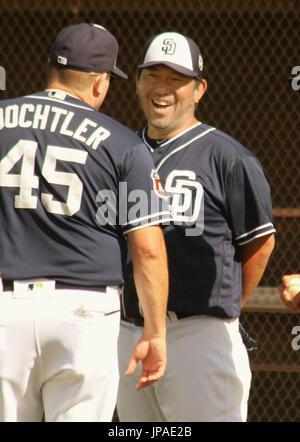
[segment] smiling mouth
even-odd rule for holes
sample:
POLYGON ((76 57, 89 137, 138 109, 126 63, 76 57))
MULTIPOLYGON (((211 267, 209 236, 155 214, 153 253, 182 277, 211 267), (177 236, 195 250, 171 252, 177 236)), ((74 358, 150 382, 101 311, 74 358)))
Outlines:
POLYGON ((157 100, 152 100, 152 103, 156 109, 166 109, 172 105, 172 104, 164 100, 160 100, 156 99, 157 100))

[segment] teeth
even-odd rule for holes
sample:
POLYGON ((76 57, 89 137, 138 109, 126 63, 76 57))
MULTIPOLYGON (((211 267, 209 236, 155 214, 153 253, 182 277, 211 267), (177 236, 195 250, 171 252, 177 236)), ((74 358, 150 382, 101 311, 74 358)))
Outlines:
POLYGON ((153 100, 153 103, 156 105, 164 106, 168 106, 171 104, 163 100, 153 100))

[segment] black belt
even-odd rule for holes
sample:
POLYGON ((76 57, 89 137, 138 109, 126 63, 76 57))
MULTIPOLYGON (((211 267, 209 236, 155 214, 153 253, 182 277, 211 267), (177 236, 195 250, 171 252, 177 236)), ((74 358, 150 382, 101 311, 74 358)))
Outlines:
MULTIPOLYGON (((124 321, 135 325, 135 326, 142 327, 144 326, 144 319, 142 316, 133 318, 129 318, 124 316, 122 312, 121 319, 124 320, 124 321)), ((187 318, 192 316, 196 316, 198 314, 182 313, 177 313, 173 312, 176 314, 176 318, 179 320, 187 318)), ((168 312, 167 315, 168 317, 168 312)), ((171 317, 170 318, 171 320, 171 317)))
MULTIPOLYGON (((56 281, 55 284, 55 289, 59 289, 80 290, 98 291, 102 292, 107 290, 107 286, 88 287, 84 287, 76 285, 72 285, 68 283, 64 283, 56 281)), ((2 279, 3 292, 4 291, 13 291, 14 289, 14 280, 2 279)), ((37 279, 38 281, 38 278, 34 278, 37 279)))

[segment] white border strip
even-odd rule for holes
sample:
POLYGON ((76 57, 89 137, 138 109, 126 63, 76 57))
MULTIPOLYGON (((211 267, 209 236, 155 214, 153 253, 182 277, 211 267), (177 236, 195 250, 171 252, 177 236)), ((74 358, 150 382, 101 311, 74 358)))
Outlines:
POLYGON ((163 215, 169 215, 170 217, 170 212, 166 211, 161 211, 163 212, 158 212, 151 214, 150 212, 150 214, 143 217, 138 218, 131 221, 122 225, 130 225, 138 223, 145 220, 150 219, 157 217, 159 218, 160 217, 163 215))
POLYGON ((156 170, 160 170, 159 169, 169 157, 188 146, 190 144, 206 135, 210 132, 214 131, 215 129, 214 127, 210 127, 210 128, 203 132, 199 135, 190 140, 186 143, 182 145, 175 149, 163 158, 156 168, 156 170))
POLYGON ((127 235, 130 232, 143 228, 155 225, 159 225, 159 226, 166 222, 171 222, 175 221, 171 218, 165 218, 167 219, 157 220, 152 222, 148 224, 144 224, 133 227, 127 230, 125 230, 123 231, 123 235, 127 235))
MULTIPOLYGON (((198 122, 198 123, 188 128, 179 134, 173 137, 168 139, 159 145, 161 146, 165 146, 169 143, 172 142, 186 133, 192 130, 198 126, 202 125, 202 122, 198 122)), ((152 151, 156 150, 152 148, 147 141, 145 135, 145 133, 147 126, 142 130, 142 138, 144 142, 151 151, 152 151)))
POLYGON ((242 238, 247 236, 258 230, 265 229, 263 228, 269 227, 267 226, 273 227, 273 224, 271 223, 267 223, 265 224, 260 226, 250 231, 239 236, 235 238, 237 241, 242 238))
POLYGON ((238 246, 240 246, 248 243, 260 237, 268 235, 272 233, 276 232, 276 230, 272 224, 271 223, 272 228, 270 230, 264 231, 254 236, 252 236, 246 240, 241 242, 238 242, 238 246))
POLYGON ((61 104, 63 104, 77 108, 78 108, 90 111, 94 111, 94 109, 88 108, 84 106, 77 105, 72 103, 67 102, 69 101, 60 100, 53 98, 40 96, 28 95, 23 98, 27 98, 41 100, 52 101, 61 104))

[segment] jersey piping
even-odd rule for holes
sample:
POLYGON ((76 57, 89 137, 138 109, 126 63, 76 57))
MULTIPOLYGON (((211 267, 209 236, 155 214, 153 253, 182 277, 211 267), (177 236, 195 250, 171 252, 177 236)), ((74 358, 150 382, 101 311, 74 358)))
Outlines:
MULTIPOLYGON (((128 229, 124 229, 123 231, 123 235, 125 235, 130 232, 135 230, 153 225, 164 222, 164 223, 173 221, 172 217, 170 217, 170 212, 166 211, 162 211, 164 212, 160 212, 145 217, 137 218, 134 220, 130 221, 130 225, 137 223, 139 223, 139 226, 132 227, 128 229), (149 220, 147 223, 141 223, 145 220, 149 220), (153 221, 150 221, 154 218, 158 218, 153 221), (163 216, 166 215, 167 217, 163 216)), ((125 226, 127 225, 126 223, 125 226)))
MULTIPOLYGON (((181 137, 186 133, 193 129, 194 129, 199 126, 202 125, 202 122, 199 122, 193 126, 188 128, 184 131, 177 135, 169 139, 165 140, 161 143, 160 142, 160 147, 163 147, 172 142, 181 137)), ((148 147, 151 152, 155 151, 154 150, 151 145, 147 142, 147 140, 145 136, 146 126, 142 131, 142 137, 144 144, 148 147)))
MULTIPOLYGON (((96 111, 92 108, 82 106, 62 100, 57 99, 49 97, 36 96, 32 95, 29 95, 24 98, 27 98, 39 100, 52 101, 60 104, 64 103, 66 105, 73 107, 90 111, 96 111)), ((73 97, 72 94, 71 97, 73 97)))
POLYGON ((181 146, 178 147, 171 152, 159 162, 157 166, 157 171, 164 163, 164 162, 168 160, 170 156, 171 156, 181 150, 188 146, 195 141, 203 137, 209 133, 215 130, 213 127, 208 129, 199 135, 190 140, 186 143, 181 146))
POLYGON ((270 234, 276 231, 276 229, 274 228, 272 223, 267 223, 269 224, 262 225, 250 232, 248 232, 236 238, 235 238, 239 246, 246 244, 257 238, 270 234), (244 239, 240 240, 242 238, 246 238, 244 239))

